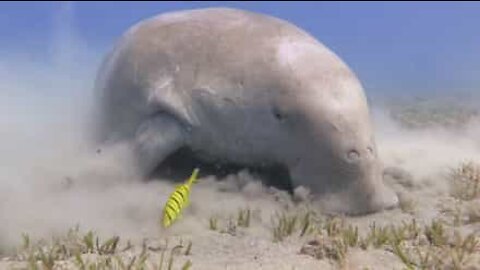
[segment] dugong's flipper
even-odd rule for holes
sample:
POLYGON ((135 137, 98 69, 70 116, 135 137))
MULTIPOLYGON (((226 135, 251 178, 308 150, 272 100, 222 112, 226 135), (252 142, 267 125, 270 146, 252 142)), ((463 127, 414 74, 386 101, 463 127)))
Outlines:
POLYGON ((133 148, 135 159, 137 163, 137 168, 143 177, 147 177, 152 173, 156 166, 162 162, 167 156, 173 153, 184 145, 186 137, 182 124, 173 117, 165 113, 159 113, 150 118, 140 125, 136 133, 133 148))

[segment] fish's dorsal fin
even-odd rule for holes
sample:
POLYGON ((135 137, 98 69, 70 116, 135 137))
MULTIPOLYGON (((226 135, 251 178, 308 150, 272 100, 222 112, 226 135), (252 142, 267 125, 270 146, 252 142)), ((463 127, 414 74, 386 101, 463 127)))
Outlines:
POLYGON ((192 174, 188 180, 187 181, 187 185, 192 185, 192 184, 197 182, 198 172, 199 174, 199 169, 197 168, 195 168, 192 174))

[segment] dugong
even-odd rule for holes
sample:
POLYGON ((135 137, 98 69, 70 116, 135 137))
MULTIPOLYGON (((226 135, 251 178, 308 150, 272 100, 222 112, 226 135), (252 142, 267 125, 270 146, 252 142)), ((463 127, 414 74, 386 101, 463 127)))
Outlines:
POLYGON ((354 214, 368 213, 394 207, 398 201, 396 194, 383 183, 382 166, 378 155, 366 98, 361 84, 355 75, 338 56, 306 32, 287 22, 270 16, 229 8, 207 8, 166 13, 141 21, 127 30, 107 56, 99 70, 95 86, 99 101, 97 137, 99 143, 126 142, 130 145, 137 167, 142 174, 148 175, 169 156, 180 149, 187 148, 199 159, 210 162, 226 162, 243 166, 280 165, 287 168, 292 187, 304 186, 318 197, 338 202, 332 211, 354 214))

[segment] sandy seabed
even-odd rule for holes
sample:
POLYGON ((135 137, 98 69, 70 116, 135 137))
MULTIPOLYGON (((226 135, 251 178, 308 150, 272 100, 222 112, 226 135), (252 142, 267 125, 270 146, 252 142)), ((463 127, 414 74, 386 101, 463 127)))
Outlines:
MULTIPOLYGON (((174 184, 168 181, 141 182, 130 167, 130 163, 122 145, 100 153, 88 151, 78 126, 68 124, 81 117, 47 118, 37 120, 29 114, 19 119, 6 118, 12 123, 2 129, 2 171, 0 186, 0 245, 3 259, 0 263, 2 269, 33 268, 32 260, 47 268, 49 253, 56 269, 75 269, 94 265, 99 269, 122 269, 131 263, 133 268, 167 269, 172 257, 172 269, 288 269, 423 269, 436 269, 480 269, 480 230, 480 193, 464 199, 456 193, 452 171, 467 161, 480 161, 480 126, 475 111, 459 118, 456 114, 459 110, 442 109, 443 104, 412 102, 402 110, 377 106, 372 110, 376 128, 378 148, 385 167, 385 181, 395 189, 401 200, 399 208, 369 215, 354 217, 334 217, 321 215, 305 188, 297 188, 293 197, 282 191, 266 186, 246 171, 220 179, 205 176, 193 187, 191 203, 180 220, 167 230, 160 227, 161 211, 167 197, 174 188, 174 184), (388 231, 390 225, 407 228, 414 220, 419 233, 395 238, 393 231, 388 231), (101 239, 89 249, 86 238, 90 229, 101 239), (469 247, 456 243, 469 235, 473 236, 470 250, 459 253, 469 247), (120 237, 116 248, 101 245, 114 236, 120 237), (443 120, 455 116, 459 125, 447 125, 443 120), (25 241, 21 234, 28 234, 28 247, 25 241), (68 234, 77 225, 78 232, 68 234), (439 240, 433 236, 442 230, 439 240), (401 238, 399 247, 393 243, 401 238), (159 266, 163 255, 163 268, 159 266)), ((480 187, 472 185, 459 192, 468 192, 480 187)), ((471 178, 480 177, 480 172, 473 169, 471 178)))

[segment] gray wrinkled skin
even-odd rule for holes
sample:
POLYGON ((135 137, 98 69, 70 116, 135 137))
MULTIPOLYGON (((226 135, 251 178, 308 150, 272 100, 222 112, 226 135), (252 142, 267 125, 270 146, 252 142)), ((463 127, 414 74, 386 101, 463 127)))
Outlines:
POLYGON ((397 205, 397 196, 384 185, 367 104, 361 84, 349 68, 332 52, 304 31, 284 21, 271 17, 234 9, 212 8, 163 14, 139 23, 128 30, 109 55, 101 68, 96 87, 100 96, 99 141, 130 141, 141 171, 147 174, 172 153, 185 145, 205 159, 220 159, 244 165, 276 163, 288 166, 293 186, 306 186, 315 194, 342 202, 331 210, 349 213, 367 213, 397 205))

